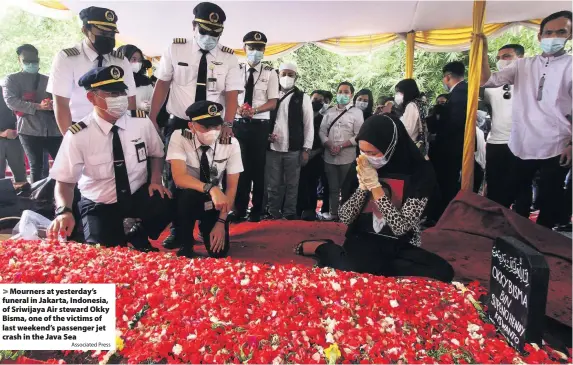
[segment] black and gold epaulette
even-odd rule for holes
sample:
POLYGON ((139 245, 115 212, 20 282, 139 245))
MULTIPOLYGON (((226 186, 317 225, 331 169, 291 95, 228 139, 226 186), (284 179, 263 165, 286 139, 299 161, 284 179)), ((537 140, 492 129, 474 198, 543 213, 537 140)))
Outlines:
POLYGON ((111 56, 119 59, 123 59, 124 57, 123 53, 119 51, 115 50, 110 53, 111 56))
POLYGON ((231 138, 233 137, 220 137, 219 139, 219 143, 223 145, 230 145, 231 143, 231 138))
POLYGON ((143 110, 131 110, 131 117, 134 118, 145 118, 147 117, 147 113, 143 110))
POLYGON ((185 44, 187 43, 187 39, 185 38, 174 38, 173 40, 173 44, 185 44))
POLYGON ((69 131, 73 134, 75 134, 88 127, 87 126, 84 122, 79 122, 75 124, 74 124, 68 128, 68 132, 69 131))
POLYGON ((265 65, 264 68, 264 70, 268 71, 272 71, 274 70, 273 67, 269 66, 270 65, 265 65))
POLYGON ((66 55, 68 57, 76 56, 80 55, 80 51, 77 48, 73 47, 71 48, 63 49, 63 51, 66 55))
POLYGON ((192 140, 193 138, 193 133, 192 131, 188 129, 184 129, 183 131, 182 129, 182 136, 187 139, 192 140))
POLYGON ((233 54, 234 54, 234 50, 230 48, 225 46, 221 46, 221 50, 226 53, 233 54))

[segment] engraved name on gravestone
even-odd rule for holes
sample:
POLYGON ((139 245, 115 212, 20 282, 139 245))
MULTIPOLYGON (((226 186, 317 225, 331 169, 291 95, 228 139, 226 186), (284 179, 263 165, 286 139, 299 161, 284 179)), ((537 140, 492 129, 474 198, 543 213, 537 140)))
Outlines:
POLYGON ((492 260, 490 282, 490 299, 488 309, 489 316, 498 329, 515 349, 522 352, 526 343, 536 343, 541 345, 541 338, 544 322, 549 279, 549 269, 543 254, 511 237, 499 237, 494 242, 492 249, 492 260))

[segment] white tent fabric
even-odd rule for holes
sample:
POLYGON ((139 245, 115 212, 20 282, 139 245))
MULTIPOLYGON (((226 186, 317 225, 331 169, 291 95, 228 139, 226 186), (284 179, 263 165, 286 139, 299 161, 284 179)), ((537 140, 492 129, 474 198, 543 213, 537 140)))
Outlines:
MULTIPOLYGON (((226 13, 227 19, 220 44, 237 49, 242 47, 242 38, 248 31, 257 30, 266 33, 270 44, 315 42, 319 46, 337 53, 362 54, 376 50, 366 45, 361 49, 343 50, 332 44, 326 45, 320 41, 331 38, 389 33, 405 33, 412 30, 421 31, 467 27, 472 25, 472 1, 244 1, 216 1, 226 13)), ((193 9, 199 1, 121 1, 99 0, 61 0, 75 14, 87 6, 97 6, 111 8, 117 13, 121 42, 137 44, 148 56, 160 56, 175 37, 192 37, 193 9)), ((503 23, 524 21, 541 18, 559 10, 571 10, 573 4, 569 1, 487 1, 486 23, 503 23)), ((439 47, 439 51, 457 51, 470 48, 467 44, 450 47, 439 47)), ((417 47, 436 50, 434 46, 417 47)))

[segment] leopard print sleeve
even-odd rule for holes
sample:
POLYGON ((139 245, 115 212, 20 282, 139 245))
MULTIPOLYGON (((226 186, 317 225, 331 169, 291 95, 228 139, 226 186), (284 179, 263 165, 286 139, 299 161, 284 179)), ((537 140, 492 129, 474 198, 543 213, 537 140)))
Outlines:
POLYGON ((358 188, 352 196, 340 207, 338 212, 340 221, 346 225, 350 225, 359 215, 366 199, 368 198, 369 191, 358 188))
POLYGON ((385 195, 375 202, 379 210, 384 216, 389 227, 396 236, 401 236, 412 230, 417 231, 419 230, 420 218, 427 203, 428 199, 424 198, 420 199, 416 198, 408 198, 403 205, 399 212, 386 195, 385 195))

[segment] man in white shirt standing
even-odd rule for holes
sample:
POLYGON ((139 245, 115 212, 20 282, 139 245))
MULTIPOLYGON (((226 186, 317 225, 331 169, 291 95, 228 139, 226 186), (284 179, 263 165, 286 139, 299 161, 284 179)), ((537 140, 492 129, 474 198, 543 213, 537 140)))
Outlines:
MULTIPOLYGON (((538 37, 544 54, 535 57, 519 59, 503 70, 492 74, 488 67, 482 67, 481 83, 485 87, 499 87, 506 84, 514 86, 512 126, 509 142, 509 148, 516 157, 514 168, 511 178, 510 190, 514 195, 530 188, 535 172, 540 171, 539 201, 540 211, 537 223, 551 229, 558 220, 565 176, 571 163, 572 68, 572 56, 565 53, 565 43, 571 39, 571 24, 572 12, 563 11, 550 15, 542 21, 538 37)), ((487 42, 484 37, 483 63, 487 64, 487 42)), ((530 212, 519 212, 524 215, 530 212)))
MULTIPOLYGON (((83 42, 73 47, 61 51, 54 57, 46 91, 54 95, 54 111, 60 132, 64 135, 72 124, 81 120, 93 111, 93 107, 86 95, 86 90, 78 85, 79 78, 95 67, 104 67, 112 65, 118 66, 124 70, 131 70, 130 62, 119 52, 113 50, 115 46, 115 34, 119 32, 116 25, 118 18, 113 10, 97 7, 89 7, 81 11, 79 16, 83 24, 82 31, 86 37, 83 42)), ((125 76, 125 83, 128 88, 127 92, 130 110, 136 110, 135 94, 136 87, 132 72, 127 72, 125 76)))
MULTIPOLYGON (((508 145, 511 130, 512 120, 512 101, 513 87, 507 84, 497 88, 489 88, 484 90, 484 102, 491 108, 492 122, 491 131, 488 136, 486 147, 486 165, 487 197, 491 200, 503 205, 509 207, 512 202, 508 201, 510 194, 508 190, 509 175, 508 172, 514 159, 508 145)), ((519 58, 523 58, 524 54, 524 47, 518 44, 508 44, 500 48, 497 55, 497 68, 500 71, 510 66, 519 58)))
POLYGON ((268 196, 269 213, 273 219, 284 218, 290 220, 296 219, 296 212, 299 178, 301 166, 306 165, 309 159, 309 153, 312 147, 314 138, 313 111, 312 104, 309 96, 295 86, 297 76, 297 66, 290 63, 283 63, 279 68, 279 82, 282 89, 279 94, 280 98, 278 103, 276 118, 272 124, 272 132, 269 137, 270 149, 267 153, 265 169, 268 180, 267 192, 268 196), (283 195, 282 191, 281 186, 285 187, 283 195), (284 199, 284 207, 280 211, 284 199))

